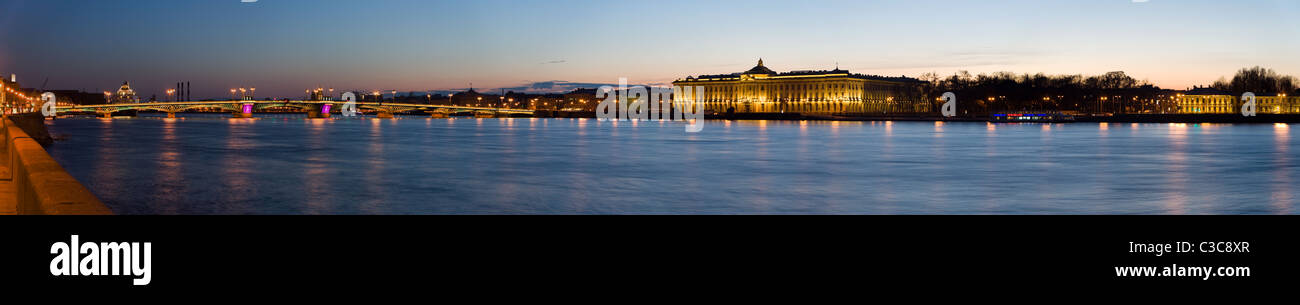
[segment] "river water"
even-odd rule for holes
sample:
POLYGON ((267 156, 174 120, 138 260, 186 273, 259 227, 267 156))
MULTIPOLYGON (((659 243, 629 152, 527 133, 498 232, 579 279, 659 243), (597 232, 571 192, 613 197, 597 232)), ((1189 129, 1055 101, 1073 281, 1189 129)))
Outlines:
POLYGON ((222 115, 183 114, 179 120, 150 116, 122 119, 73 118, 50 121, 48 128, 60 140, 49 148, 53 157, 119 214, 838 214, 1295 214, 1298 200, 1293 188, 1300 179, 1300 139, 1294 139, 1299 125, 1163 124, 1015 124, 908 122, 708 121, 701 133, 686 133, 680 122, 599 122, 593 119, 434 119, 413 116, 394 119, 305 119, 302 114, 260 115, 255 119, 229 119, 222 115))

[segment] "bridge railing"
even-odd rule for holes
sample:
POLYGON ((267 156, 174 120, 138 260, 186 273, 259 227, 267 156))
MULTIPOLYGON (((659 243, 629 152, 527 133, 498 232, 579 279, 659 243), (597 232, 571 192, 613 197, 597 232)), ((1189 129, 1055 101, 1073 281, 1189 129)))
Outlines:
POLYGON ((19 127, 12 118, 3 118, 4 147, 7 157, 9 173, 8 177, 0 177, 0 181, 7 179, 12 183, 14 199, 0 197, 0 200, 16 200, 16 214, 68 215, 101 215, 112 214, 111 210, 105 205, 84 186, 68 173, 48 154, 40 144, 19 127))
MULTIPOLYGON (((143 109, 161 106, 183 106, 216 105, 263 104, 305 104, 309 105, 326 104, 342 105, 343 101, 302 101, 298 100, 282 101, 269 100, 271 101, 196 101, 162 102, 115 104, 82 105, 68 106, 57 106, 56 111, 97 111, 105 109, 117 110, 126 109, 143 109)), ((533 110, 517 108, 503 108, 481 107, 446 105, 399 103, 384 102, 380 103, 372 102, 357 102, 357 106, 368 107, 404 107, 422 109, 447 109, 463 111, 491 111, 509 113, 532 113, 533 110)))

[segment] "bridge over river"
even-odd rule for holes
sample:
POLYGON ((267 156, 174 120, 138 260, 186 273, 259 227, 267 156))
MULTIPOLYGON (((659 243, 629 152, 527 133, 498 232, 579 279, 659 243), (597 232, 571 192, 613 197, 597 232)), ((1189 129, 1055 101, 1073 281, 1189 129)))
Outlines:
MULTIPOLYGON (((255 112, 273 109, 298 109, 306 112, 310 118, 329 118, 331 114, 343 112, 346 101, 315 101, 271 100, 267 101, 255 100, 236 100, 234 101, 196 101, 107 104, 64 106, 55 107, 58 113, 95 113, 106 118, 117 112, 129 110, 147 110, 167 113, 169 117, 175 117, 175 113, 184 111, 203 110, 231 112, 237 118, 251 118, 255 112)), ((421 111, 429 114, 433 117, 447 117, 454 113, 472 113, 477 117, 495 117, 516 114, 533 114, 533 110, 508 108, 474 107, 462 106, 373 102, 355 102, 356 110, 372 112, 380 118, 392 118, 394 114, 421 111)))

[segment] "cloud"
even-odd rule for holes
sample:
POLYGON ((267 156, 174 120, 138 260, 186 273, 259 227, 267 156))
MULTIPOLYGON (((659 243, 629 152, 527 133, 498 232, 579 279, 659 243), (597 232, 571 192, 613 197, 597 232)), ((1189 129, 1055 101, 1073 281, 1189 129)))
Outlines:
POLYGON ((555 60, 551 61, 548 61, 541 64, 558 64, 565 63, 568 61, 566 60, 555 60))
MULTIPOLYGON (((503 91, 508 92, 537 94, 564 93, 570 92, 576 89, 589 89, 598 88, 602 86, 610 86, 617 87, 618 83, 603 83, 581 82, 575 82, 559 80, 551 80, 549 81, 543 81, 531 82, 516 86, 493 88, 477 88, 474 90, 484 93, 498 94, 503 91)), ((628 86, 662 86, 665 84, 628 84, 628 86)))
MULTIPOLYGON (((577 89, 592 89, 607 86, 617 87, 618 83, 605 83, 575 82, 559 80, 529 82, 516 86, 492 88, 474 87, 475 91, 486 94, 499 94, 503 92, 508 92, 538 94, 567 93, 577 89)), ((443 95, 463 92, 471 88, 452 88, 450 89, 444 89, 421 91, 408 91, 399 92, 399 95, 404 96, 408 95, 417 96, 427 94, 443 95)), ((628 86, 671 86, 671 83, 648 83, 646 84, 628 84, 628 86)))
POLYGON ((545 81, 533 82, 517 86, 500 88, 495 89, 499 92, 500 90, 531 93, 562 93, 571 91, 575 89, 588 88, 598 88, 606 85, 617 86, 617 84, 599 83, 573 82, 560 80, 545 81))

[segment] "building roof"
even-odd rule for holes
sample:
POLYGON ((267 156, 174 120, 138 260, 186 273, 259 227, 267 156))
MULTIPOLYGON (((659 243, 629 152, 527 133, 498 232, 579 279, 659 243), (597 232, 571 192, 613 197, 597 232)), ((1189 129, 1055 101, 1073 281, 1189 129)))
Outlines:
POLYGON ((836 75, 841 75, 853 78, 897 82, 914 82, 918 83, 923 81, 913 78, 903 76, 897 77, 891 77, 875 75, 859 74, 855 74, 838 67, 832 70, 805 70, 785 72, 776 72, 764 66, 762 59, 760 59, 757 66, 747 71, 727 74, 701 75, 694 77, 687 77, 685 81, 694 81, 698 79, 716 79, 739 78, 743 75, 763 74, 772 77, 799 76, 836 75))
POLYGON ((1184 93, 1187 95, 1234 95, 1230 92, 1216 89, 1207 87, 1198 87, 1184 93))
POLYGON ((764 66, 762 58, 760 58, 756 66, 747 71, 742 73, 743 74, 753 75, 754 74, 758 74, 773 75, 778 73, 764 66))

